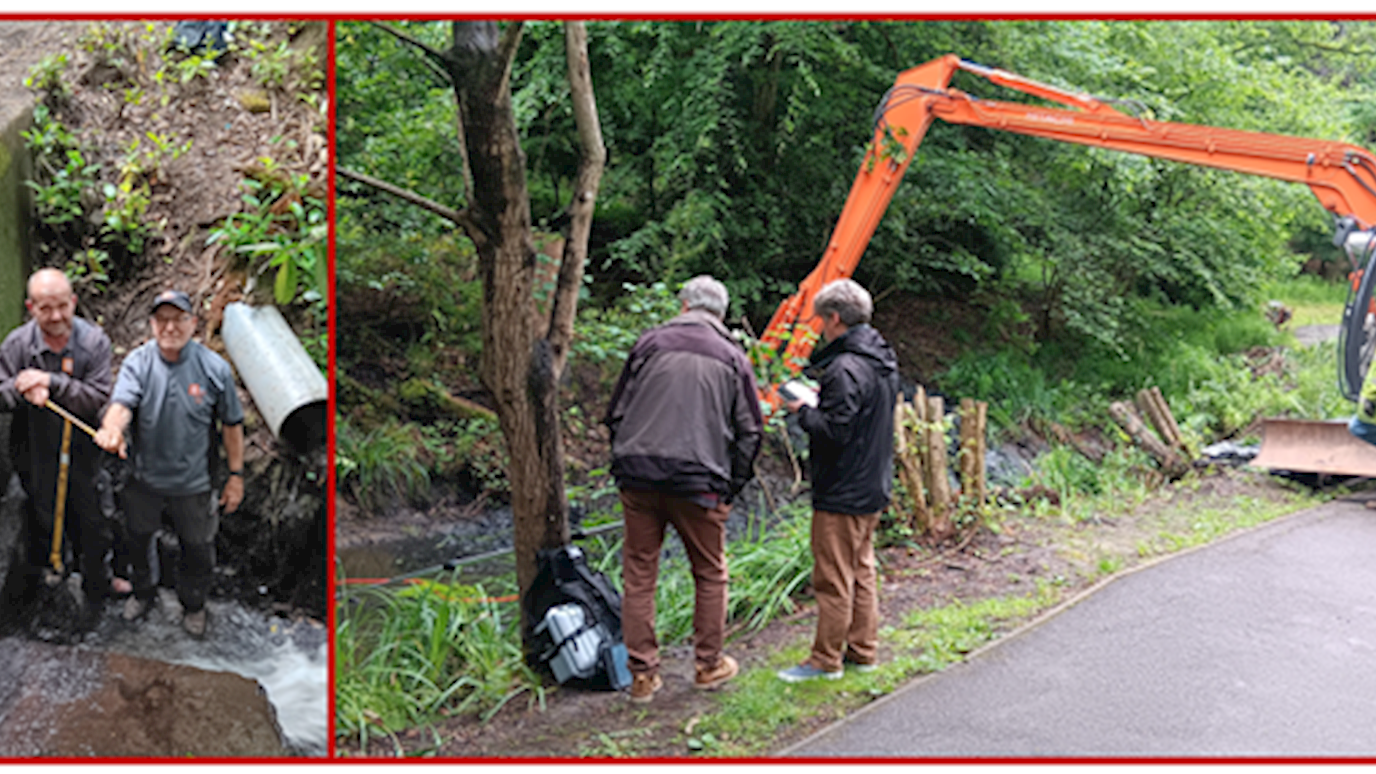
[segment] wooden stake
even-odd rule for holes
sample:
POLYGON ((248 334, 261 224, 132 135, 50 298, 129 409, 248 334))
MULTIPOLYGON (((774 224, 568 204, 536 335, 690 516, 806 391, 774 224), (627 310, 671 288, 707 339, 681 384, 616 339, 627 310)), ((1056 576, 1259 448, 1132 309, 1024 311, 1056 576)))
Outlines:
POLYGON ((1136 392, 1135 401, 1138 411, 1149 420, 1157 435, 1166 446, 1174 448, 1175 444, 1170 432, 1170 426, 1161 414, 1160 409, 1149 389, 1143 389, 1136 392))
MULTIPOLYGON (((924 474, 924 483, 930 469, 930 457, 926 437, 926 424, 928 413, 928 400, 924 386, 917 385, 910 408, 913 414, 913 421, 910 427, 910 441, 917 451, 919 464, 924 474)), ((931 501, 931 491, 928 486, 927 491, 929 505, 931 501)))
POLYGON ((906 520, 916 535, 925 533, 930 527, 931 515, 927 505, 923 482, 922 468, 918 450, 919 446, 911 436, 912 430, 911 424, 915 417, 911 406, 906 403, 900 393, 895 406, 895 455, 900 479, 912 498, 912 510, 906 520))
POLYGON ((1151 387, 1151 394, 1157 404, 1172 437, 1172 443, 1181 454, 1188 458, 1193 456, 1189 449, 1186 445, 1177 423, 1159 387, 1151 387))
POLYGON ((977 470, 981 463, 977 446, 978 430, 975 417, 976 413, 975 401, 970 398, 961 398, 959 412, 961 420, 958 464, 962 492, 969 502, 975 502, 977 470))
POLYGON ((931 494, 933 518, 932 523, 932 533, 938 537, 947 537, 953 532, 950 516, 952 496, 948 478, 948 459, 943 421, 944 415, 944 401, 940 396, 927 398, 927 441, 926 445, 929 457, 929 465, 926 470, 928 487, 931 494))
POLYGON ((1125 402, 1110 403, 1110 413, 1115 421, 1131 436, 1137 445, 1157 460, 1163 471, 1172 478, 1177 478, 1189 469, 1189 464, 1151 433, 1136 414, 1131 405, 1125 402))
POLYGON ((988 402, 979 401, 975 403, 976 409, 975 419, 976 427, 976 457, 978 463, 976 467, 976 500, 981 509, 987 504, 987 418, 988 402))

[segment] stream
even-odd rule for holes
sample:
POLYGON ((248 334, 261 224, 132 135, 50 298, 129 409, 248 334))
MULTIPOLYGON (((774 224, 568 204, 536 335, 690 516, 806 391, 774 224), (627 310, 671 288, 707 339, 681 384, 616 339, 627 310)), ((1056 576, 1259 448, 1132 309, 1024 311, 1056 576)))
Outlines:
POLYGON ((296 755, 323 756, 328 748, 328 636, 324 626, 312 621, 294 622, 260 613, 233 601, 208 601, 210 626, 203 641, 190 638, 180 627, 180 607, 174 592, 161 588, 159 603, 140 624, 130 624, 121 618, 118 605, 110 605, 95 630, 87 634, 80 646, 212 671, 231 672, 256 681, 262 686, 275 711, 286 745, 296 755))

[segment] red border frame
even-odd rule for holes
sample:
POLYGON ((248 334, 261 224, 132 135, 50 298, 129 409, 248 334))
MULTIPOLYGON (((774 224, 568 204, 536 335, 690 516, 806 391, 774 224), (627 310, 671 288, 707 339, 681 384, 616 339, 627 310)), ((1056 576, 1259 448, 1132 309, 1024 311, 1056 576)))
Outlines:
POLYGON ((381 758, 338 758, 335 743, 335 608, 336 574, 333 567, 335 554, 336 328, 336 175, 336 22, 344 21, 394 20, 437 21, 498 18, 537 21, 689 21, 881 21, 904 22, 943 21, 1324 21, 1333 20, 1376 21, 1376 13, 1329 12, 1325 13, 1150 13, 992 12, 910 14, 886 12, 801 14, 780 13, 692 14, 681 13, 635 14, 600 12, 586 14, 530 13, 437 14, 433 13, 298 13, 294 14, 230 13, 202 10, 193 14, 72 12, 43 14, 0 12, 0 21, 168 21, 215 16, 267 21, 322 21, 327 23, 328 169, 327 176, 328 260, 328 365, 326 517, 326 624, 329 638, 327 664, 327 737, 325 757, 215 757, 201 758, 77 757, 21 758, 0 756, 0 764, 33 766, 107 764, 181 766, 267 764, 292 765, 405 765, 470 765, 475 767, 529 765, 693 766, 771 764, 781 766, 825 764, 959 766, 1055 765, 1059 766, 1190 765, 1212 766, 1309 765, 1344 766, 1376 764, 1376 757, 995 757, 636 758, 472 757, 413 759, 381 758))

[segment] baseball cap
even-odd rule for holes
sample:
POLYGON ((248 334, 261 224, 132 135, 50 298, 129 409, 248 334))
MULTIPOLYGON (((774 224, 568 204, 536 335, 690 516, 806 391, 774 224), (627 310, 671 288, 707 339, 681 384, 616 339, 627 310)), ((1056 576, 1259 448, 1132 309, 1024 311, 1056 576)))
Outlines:
POLYGON ((171 304, 185 312, 194 314, 192 304, 188 296, 184 292, 172 289, 161 291, 156 298, 152 307, 152 312, 155 313, 158 308, 165 304, 171 304))

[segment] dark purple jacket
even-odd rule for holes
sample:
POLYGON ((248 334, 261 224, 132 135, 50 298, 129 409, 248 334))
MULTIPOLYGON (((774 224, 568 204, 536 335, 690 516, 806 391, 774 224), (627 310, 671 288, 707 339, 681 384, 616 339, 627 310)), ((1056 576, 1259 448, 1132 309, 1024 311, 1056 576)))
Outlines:
POLYGON ((612 472, 621 488, 664 491, 684 495, 712 492, 730 501, 753 476, 753 463, 761 445, 763 423, 752 365, 720 320, 708 312, 692 310, 642 334, 631 350, 613 394, 605 422, 612 435, 612 472))
MULTIPOLYGON (((111 343, 101 328, 77 316, 66 348, 58 354, 49 350, 35 321, 31 320, 11 332, 0 346, 0 411, 14 413, 9 449, 0 452, 11 454, 25 488, 41 512, 50 513, 55 494, 64 419, 48 409, 32 406, 14 388, 15 376, 28 367, 52 373, 50 393, 51 400, 92 426, 99 425, 98 418, 111 393, 111 343), (64 373, 64 361, 70 359, 71 375, 64 373)), ((71 436, 71 486, 90 486, 99 460, 100 451, 86 434, 74 429, 71 436)))

